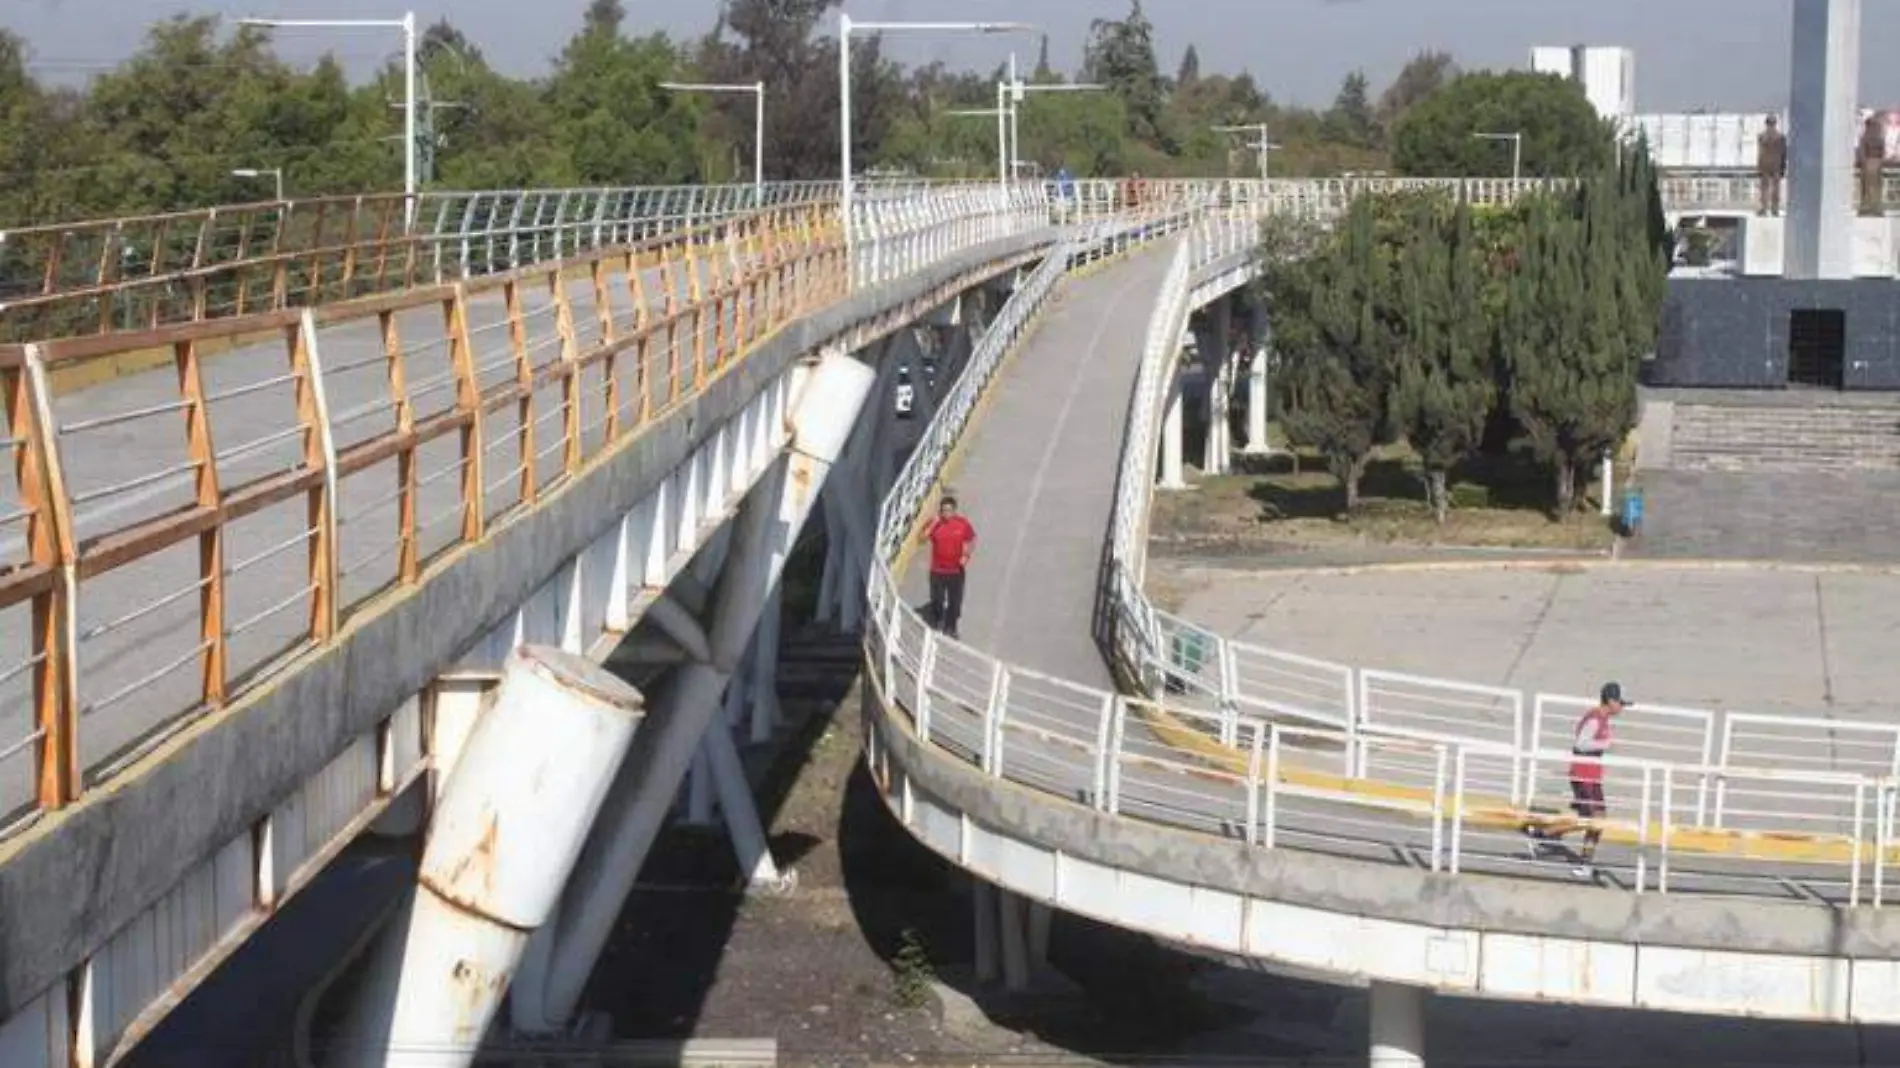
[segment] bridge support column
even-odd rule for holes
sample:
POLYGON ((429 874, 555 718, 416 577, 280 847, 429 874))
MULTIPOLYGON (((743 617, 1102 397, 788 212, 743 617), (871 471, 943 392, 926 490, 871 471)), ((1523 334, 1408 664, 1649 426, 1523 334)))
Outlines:
POLYGON ((1000 977, 1006 990, 1016 992, 1027 990, 1035 972, 1047 965, 1049 937, 1052 914, 1048 907, 993 885, 979 877, 972 876, 973 933, 976 978, 981 983, 994 982, 1000 977))
POLYGON ((582 991, 654 841, 686 767, 719 715, 725 690, 732 679, 770 591, 777 585, 787 556, 839 457, 870 391, 873 371, 840 351, 826 355, 798 398, 789 455, 769 472, 748 497, 735 524, 731 551, 714 595, 710 629, 711 661, 680 667, 609 794, 564 898, 542 1005, 516 1007, 517 1017, 560 1025, 573 1018, 582 991))
POLYGON ((1232 446, 1230 419, 1231 408, 1233 347, 1230 342, 1231 320, 1231 299, 1222 297, 1208 311, 1207 343, 1202 346, 1208 371, 1209 402, 1205 446, 1205 473, 1213 475, 1228 473, 1232 446))
POLYGON ((1170 386, 1169 395, 1161 430, 1161 455, 1159 489, 1187 489, 1183 471, 1183 400, 1180 380, 1178 372, 1170 386))
POLYGON ((1266 318, 1261 309, 1255 305, 1249 317, 1251 321, 1250 339, 1251 359, 1248 378, 1248 428, 1245 452, 1251 455, 1265 455, 1272 452, 1266 436, 1269 412, 1268 341, 1266 318))
POLYGON ((816 620, 846 633, 855 632, 861 623, 865 581, 874 544, 875 511, 881 496, 872 495, 873 457, 879 441, 888 441, 887 423, 893 422, 896 373, 901 354, 898 346, 906 341, 909 331, 904 331, 887 343, 880 356, 875 380, 871 386, 868 417, 853 424, 822 495, 826 524, 827 545, 816 620))
POLYGON ((1374 981, 1369 987, 1369 1068, 1423 1068, 1425 1044, 1424 1011, 1428 993, 1424 988, 1374 981))
POLYGON ((435 814, 411 907, 380 940, 345 1022, 332 1064, 356 1066, 428 1065, 432 1068, 471 1063, 527 946, 530 933, 548 920, 641 718, 642 698, 630 686, 584 659, 551 648, 523 647, 510 656, 496 701, 474 728, 435 814))

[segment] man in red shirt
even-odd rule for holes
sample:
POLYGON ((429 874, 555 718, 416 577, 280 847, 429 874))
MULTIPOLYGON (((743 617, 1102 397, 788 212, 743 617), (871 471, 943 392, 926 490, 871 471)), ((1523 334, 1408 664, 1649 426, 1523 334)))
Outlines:
POLYGON ((1532 840, 1529 844, 1532 857, 1540 857, 1542 843, 1563 838, 1579 829, 1585 830, 1584 844, 1573 872, 1582 879, 1594 875, 1593 858, 1602 834, 1600 823, 1607 813, 1603 784, 1604 769, 1602 759, 1612 743, 1612 722, 1629 704, 1624 699, 1619 682, 1608 682, 1601 688, 1599 704, 1585 712, 1576 725, 1573 736, 1572 759, 1568 772, 1573 799, 1575 818, 1554 820, 1544 826, 1530 825, 1526 829, 1532 840))
POLYGON ((939 514, 925 528, 921 539, 929 542, 931 549, 929 577, 930 599, 930 618, 938 629, 953 638, 957 637, 964 590, 966 568, 973 554, 976 538, 974 526, 959 512, 957 498, 946 494, 940 501, 939 514))

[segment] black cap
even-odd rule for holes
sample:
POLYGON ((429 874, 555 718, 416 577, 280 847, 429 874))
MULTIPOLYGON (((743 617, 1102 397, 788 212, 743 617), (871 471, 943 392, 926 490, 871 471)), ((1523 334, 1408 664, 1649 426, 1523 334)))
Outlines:
POLYGON ((1600 699, 1601 703, 1618 702, 1628 707, 1633 704, 1624 698, 1620 683, 1612 681, 1604 684, 1600 692, 1600 699))

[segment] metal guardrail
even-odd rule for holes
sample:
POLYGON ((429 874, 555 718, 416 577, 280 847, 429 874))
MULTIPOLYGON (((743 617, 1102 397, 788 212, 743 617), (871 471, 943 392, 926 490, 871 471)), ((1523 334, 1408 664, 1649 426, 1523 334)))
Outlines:
MULTIPOLYGON (((787 182, 752 185, 445 191, 416 194, 413 214, 403 194, 381 194, 235 204, 183 212, 56 224, 0 231, 0 342, 136 330, 342 300, 507 271, 652 239, 747 212, 836 202, 838 182, 787 182)), ((1058 207, 1058 222, 1125 212, 1144 198, 1257 206, 1257 211, 1326 217, 1363 192, 1452 187, 1475 204, 1504 204, 1538 180, 1330 179, 1192 180, 1089 180, 1070 183, 1019 183, 1012 197, 1058 207)), ((1664 200, 1678 213, 1750 210, 1755 188, 1748 178, 1664 178, 1664 200)), ((947 189, 998 188, 989 182, 864 181, 858 225, 947 189)))
POLYGON ((966 248, 1047 226, 1047 211, 990 186, 943 187, 912 198, 901 216, 873 213, 849 253, 832 204, 747 213, 625 246, 517 270, 346 302, 181 324, 152 331, 0 346, 0 389, 17 480, 0 475, 0 822, 19 826, 105 782, 198 715, 227 704, 337 634, 351 614, 384 593, 425 582, 430 562, 541 500, 693 397, 786 322, 966 248), (47 386, 52 374, 158 344, 168 366, 56 396, 47 386))
MULTIPOLYGON (((1527 859, 1523 829, 1568 808, 1569 728, 1589 701, 1353 667, 1223 637, 1156 609, 1142 587, 1159 411, 1185 324, 1193 272, 1231 250, 1252 213, 1224 198, 1197 211, 1158 296, 1126 431, 1111 536, 1113 652, 1132 695, 1093 689, 1010 664, 931 629, 902 597, 892 570, 983 387, 1047 292, 1033 285, 1007 305, 998 322, 1015 324, 985 340, 883 504, 866 649, 892 703, 907 713, 918 735, 995 776, 1107 812, 1241 839, 1264 848, 1287 846, 1389 860, 1401 854, 1436 871, 1548 874, 1550 864, 1527 859)), ((1846 905, 1885 905, 1900 794, 1900 727, 1666 708, 1625 718, 1618 752, 1602 761, 1614 811, 1599 821, 1611 883, 1637 893, 1692 889, 1780 897, 1817 896, 1846 905)))

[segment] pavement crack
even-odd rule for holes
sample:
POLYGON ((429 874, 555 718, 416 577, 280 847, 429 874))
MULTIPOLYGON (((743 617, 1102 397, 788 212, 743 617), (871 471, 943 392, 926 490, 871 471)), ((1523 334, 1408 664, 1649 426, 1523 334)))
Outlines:
POLYGON ((1552 574, 1554 579, 1536 615, 1527 628, 1524 638, 1513 656, 1501 681, 1501 685, 1514 687, 1518 670, 1529 652, 1552 609, 1565 581, 1571 576, 1560 571, 1552 574))
MULTIPOLYGON (((1813 575, 1813 585, 1815 596, 1815 613, 1819 643, 1820 664, 1823 678, 1823 703, 1827 710, 1826 717, 1830 721, 1834 719, 1835 698, 1833 683, 1826 608, 1821 573, 1813 575)), ((1826 732, 1828 748, 1829 768, 1839 769, 1841 757, 1840 749, 1841 739, 1838 731, 1830 729, 1826 732)))

